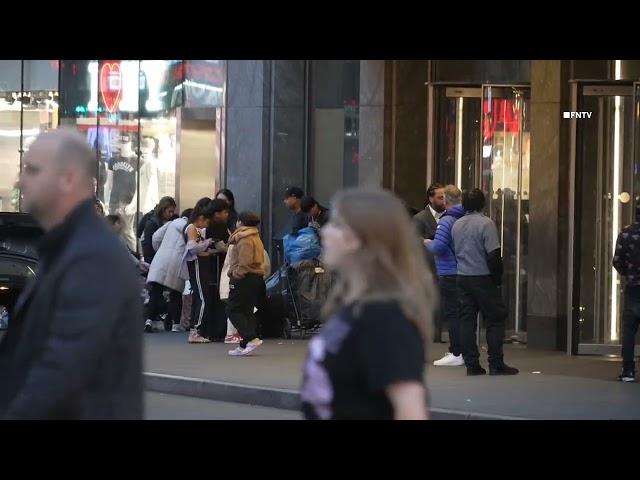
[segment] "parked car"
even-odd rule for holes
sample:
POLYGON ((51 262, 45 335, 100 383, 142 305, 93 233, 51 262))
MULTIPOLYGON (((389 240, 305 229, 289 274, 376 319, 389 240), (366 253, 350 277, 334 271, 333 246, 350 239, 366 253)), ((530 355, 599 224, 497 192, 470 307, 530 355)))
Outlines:
POLYGON ((12 316, 16 302, 22 290, 30 279, 36 274, 38 259, 36 246, 43 233, 35 220, 28 214, 18 213, 0 212, 0 330, 6 330, 12 316))

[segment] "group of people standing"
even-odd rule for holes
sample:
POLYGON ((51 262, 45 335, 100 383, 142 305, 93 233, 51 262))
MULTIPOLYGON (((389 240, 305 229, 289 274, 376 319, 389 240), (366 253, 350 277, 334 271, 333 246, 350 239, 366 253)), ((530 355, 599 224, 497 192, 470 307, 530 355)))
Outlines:
POLYGON ((435 366, 466 366, 468 376, 483 375, 488 372, 481 366, 476 336, 478 312, 482 314, 486 327, 489 369, 490 375, 516 375, 518 370, 505 364, 503 356, 503 345, 507 312, 501 295, 502 273, 501 249, 496 224, 482 213, 485 206, 485 195, 478 189, 462 192, 454 185, 444 186, 436 183, 429 187, 427 206, 413 218, 427 248, 435 257, 441 303, 441 312, 448 323, 450 344, 449 351, 443 358, 434 362, 435 366))
MULTIPOLYGON (((145 332, 183 332, 189 329, 188 343, 193 344, 220 342, 239 345, 229 355, 247 355, 261 344, 256 331, 255 311, 264 299, 264 279, 269 269, 269 261, 259 235, 259 218, 252 212, 236 212, 234 194, 229 189, 221 189, 213 199, 206 197, 199 200, 194 207, 184 210, 180 215, 176 214, 177 203, 170 197, 163 197, 153 211, 143 216, 137 230, 142 248, 142 258, 138 259, 132 251, 128 252, 144 275, 148 299, 145 310, 145 332), (184 312, 190 312, 185 329, 184 312)), ((117 233, 121 233, 121 222, 116 215, 108 217, 117 233)))

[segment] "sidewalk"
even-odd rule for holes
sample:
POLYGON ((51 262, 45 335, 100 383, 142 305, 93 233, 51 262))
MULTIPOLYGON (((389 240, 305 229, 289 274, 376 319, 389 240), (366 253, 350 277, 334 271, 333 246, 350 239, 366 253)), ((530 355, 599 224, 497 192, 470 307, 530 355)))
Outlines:
MULTIPOLYGON (((528 351, 525 346, 505 345, 505 358, 508 364, 519 368, 521 373, 514 377, 466 377, 465 367, 433 367, 432 362, 443 355, 447 347, 443 344, 431 344, 429 350, 429 364, 426 375, 434 418, 457 418, 490 419, 494 418, 549 419, 640 419, 640 384, 624 384, 615 381, 621 366, 620 358, 588 357, 570 357, 560 352, 528 351)), ((156 391, 272 407, 292 409, 297 408, 302 369, 308 342, 300 340, 270 339, 251 357, 234 358, 226 355, 231 346, 222 344, 188 345, 186 334, 168 333, 145 334, 145 365, 147 389, 156 391)), ((486 351, 481 359, 486 367, 486 351)))

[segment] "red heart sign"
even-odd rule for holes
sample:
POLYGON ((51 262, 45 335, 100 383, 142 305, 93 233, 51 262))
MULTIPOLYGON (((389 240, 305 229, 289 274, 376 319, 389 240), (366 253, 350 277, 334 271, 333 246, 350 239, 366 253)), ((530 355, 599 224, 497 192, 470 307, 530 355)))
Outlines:
POLYGON ((101 96, 106 110, 110 113, 115 112, 118 108, 121 97, 122 77, 119 61, 105 61, 100 70, 100 76, 99 74, 101 96))

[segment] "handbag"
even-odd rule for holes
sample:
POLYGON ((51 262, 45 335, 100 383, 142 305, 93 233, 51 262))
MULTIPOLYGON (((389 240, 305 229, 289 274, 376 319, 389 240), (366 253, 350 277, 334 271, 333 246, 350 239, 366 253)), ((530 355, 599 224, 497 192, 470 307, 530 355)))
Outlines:
POLYGON ((228 249, 222 269, 221 275, 220 279, 219 292, 220 299, 226 301, 229 297, 230 286, 229 288, 230 279, 228 273, 230 265, 231 252, 235 245, 229 245, 228 249))

